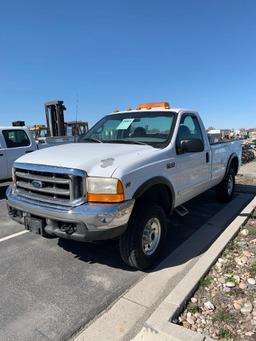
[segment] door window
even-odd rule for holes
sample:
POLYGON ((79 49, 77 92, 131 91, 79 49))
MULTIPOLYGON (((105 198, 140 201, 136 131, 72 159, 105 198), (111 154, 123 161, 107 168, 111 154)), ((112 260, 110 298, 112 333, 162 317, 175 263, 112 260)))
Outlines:
POLYGON ((196 117, 195 116, 187 115, 186 115, 182 121, 181 124, 186 127, 188 128, 191 140, 192 139, 201 139, 203 142, 203 139, 200 126, 198 121, 196 117))
POLYGON ((188 140, 198 139, 202 141, 203 145, 205 143, 204 142, 201 130, 200 125, 196 117, 197 116, 185 114, 181 119, 181 120, 176 141, 176 144, 177 150, 178 152, 181 146, 181 141, 188 140))
POLYGON ((30 140, 28 136, 24 130, 12 129, 14 130, 3 130, 3 134, 6 144, 7 148, 13 148, 29 146, 30 144, 30 140))

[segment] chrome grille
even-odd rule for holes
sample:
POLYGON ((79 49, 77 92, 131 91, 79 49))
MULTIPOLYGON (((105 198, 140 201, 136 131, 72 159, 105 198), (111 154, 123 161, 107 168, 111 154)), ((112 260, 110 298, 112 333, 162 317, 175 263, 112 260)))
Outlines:
POLYGON ((56 167, 38 165, 20 164, 16 163, 14 166, 14 175, 16 183, 16 187, 17 195, 25 197, 29 200, 36 201, 45 202, 58 205, 71 206, 79 204, 84 201, 85 190, 84 189, 85 179, 86 173, 82 171, 78 170, 56 167))

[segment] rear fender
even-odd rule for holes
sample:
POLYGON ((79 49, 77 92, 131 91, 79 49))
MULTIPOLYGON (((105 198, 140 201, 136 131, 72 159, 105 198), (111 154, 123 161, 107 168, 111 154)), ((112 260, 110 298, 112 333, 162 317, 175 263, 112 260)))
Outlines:
POLYGON ((236 153, 232 153, 228 161, 226 168, 225 176, 224 177, 226 176, 229 171, 231 164, 233 160, 237 159, 238 165, 237 169, 234 171, 236 171, 236 175, 238 170, 239 164, 239 162, 238 157, 236 153))

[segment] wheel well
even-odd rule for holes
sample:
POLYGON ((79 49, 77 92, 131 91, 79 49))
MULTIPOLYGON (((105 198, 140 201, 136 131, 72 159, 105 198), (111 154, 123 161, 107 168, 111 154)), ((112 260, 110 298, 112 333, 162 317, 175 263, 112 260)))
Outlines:
POLYGON ((173 200, 171 191, 167 185, 163 184, 155 184, 157 185, 153 185, 144 192, 138 197, 137 196, 135 205, 144 204, 145 204, 146 201, 151 202, 155 202, 162 206, 166 213, 170 214, 173 207, 173 200))
POLYGON ((239 161, 238 163, 238 159, 239 158, 235 157, 231 160, 230 165, 230 169, 231 167, 234 171, 236 175, 238 171, 239 161))

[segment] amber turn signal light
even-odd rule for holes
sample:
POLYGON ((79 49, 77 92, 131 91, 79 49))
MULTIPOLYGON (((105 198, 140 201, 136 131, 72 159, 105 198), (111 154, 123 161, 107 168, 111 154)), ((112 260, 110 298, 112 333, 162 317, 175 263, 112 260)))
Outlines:
POLYGON ((115 193, 112 193, 115 191, 111 191, 111 193, 102 193, 96 192, 92 193, 88 192, 87 195, 87 200, 88 202, 101 203, 114 203, 123 202, 125 199, 124 191, 123 186, 121 181, 116 179, 116 186, 115 193))

